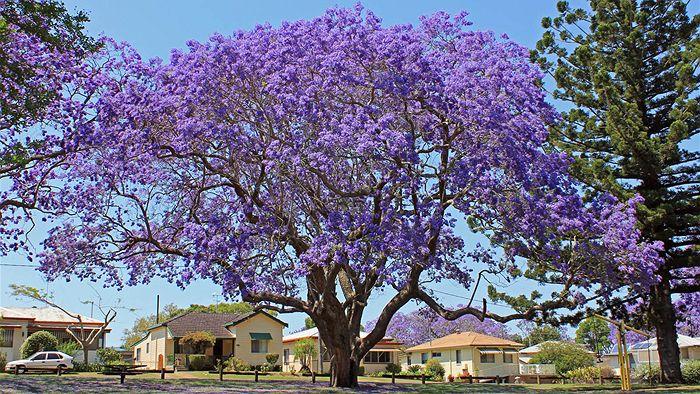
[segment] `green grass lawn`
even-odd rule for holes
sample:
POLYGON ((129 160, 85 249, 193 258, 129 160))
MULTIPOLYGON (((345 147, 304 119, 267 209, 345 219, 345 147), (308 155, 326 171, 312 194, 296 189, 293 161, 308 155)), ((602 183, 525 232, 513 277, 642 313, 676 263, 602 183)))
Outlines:
MULTIPOLYGON (((0 374, 0 391, 5 392, 126 392, 130 391, 147 392, 272 392, 305 393, 310 392, 347 392, 347 390, 328 388, 328 377, 318 377, 316 384, 312 384, 310 377, 279 375, 260 376, 260 382, 254 382, 254 377, 247 375, 225 375, 223 383, 218 380, 218 375, 201 372, 188 372, 183 371, 173 374, 167 374, 165 380, 160 380, 160 374, 152 373, 126 377, 125 385, 119 384, 119 376, 108 376, 96 373, 72 373, 61 376, 50 374, 28 374, 22 375, 0 374)), ((425 385, 413 380, 397 380, 397 385, 392 385, 389 378, 360 377, 360 391, 371 393, 391 393, 395 392, 422 393, 519 393, 592 392, 598 393, 609 392, 619 392, 619 386, 615 384, 595 385, 571 384, 544 384, 540 385, 490 384, 444 383, 431 382, 425 385)), ((700 386, 683 386, 679 385, 649 386, 635 385, 634 389, 639 392, 678 393, 700 392, 700 386)))

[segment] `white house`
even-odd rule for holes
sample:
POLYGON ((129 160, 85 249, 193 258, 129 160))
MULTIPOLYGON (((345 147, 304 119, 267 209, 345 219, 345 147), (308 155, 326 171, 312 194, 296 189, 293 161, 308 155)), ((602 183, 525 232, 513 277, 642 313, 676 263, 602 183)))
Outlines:
MULTIPOLYGON (((28 336, 38 331, 48 331, 56 337, 60 343, 74 341, 73 337, 65 329, 69 327, 78 327, 79 321, 57 308, 51 307, 0 307, 0 352, 5 354, 7 361, 21 359, 20 348, 28 336)), ((96 349, 104 347, 106 334, 111 330, 107 328, 89 348, 88 357, 90 362, 94 362, 96 358, 96 349)), ((103 321, 85 316, 81 316, 85 330, 98 330, 103 326, 103 321)), ((82 349, 78 357, 75 361, 82 361, 82 349)))
MULTIPOLYGON (((630 365, 633 370, 638 366, 643 365, 654 364, 658 365, 660 363, 656 338, 653 338, 646 341, 636 343, 628 346, 628 352, 630 360, 630 365)), ((690 360, 700 360, 700 338, 695 338, 679 334, 677 342, 679 344, 681 364, 690 360)), ((603 355, 603 362, 610 367, 619 375, 620 369, 617 351, 603 355)))

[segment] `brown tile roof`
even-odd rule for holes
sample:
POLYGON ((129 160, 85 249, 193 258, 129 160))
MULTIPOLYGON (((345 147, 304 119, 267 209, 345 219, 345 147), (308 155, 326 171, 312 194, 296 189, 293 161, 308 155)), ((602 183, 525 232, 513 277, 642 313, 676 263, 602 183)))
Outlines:
POLYGON ((523 347, 524 345, 513 341, 473 332, 463 332, 452 334, 423 343, 407 349, 406 352, 429 350, 435 349, 468 346, 498 346, 519 347, 523 347))
POLYGON ((253 312, 239 314, 233 313, 216 313, 190 312, 175 317, 167 321, 160 324, 168 327, 174 337, 181 337, 190 332, 201 331, 206 331, 211 333, 218 338, 229 338, 233 337, 231 333, 225 326, 228 323, 241 320, 255 313, 253 312))

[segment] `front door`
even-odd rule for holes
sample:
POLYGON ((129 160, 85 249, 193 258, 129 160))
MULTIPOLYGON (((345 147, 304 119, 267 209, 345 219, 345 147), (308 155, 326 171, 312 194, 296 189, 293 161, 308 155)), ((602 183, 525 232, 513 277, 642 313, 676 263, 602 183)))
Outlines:
POLYGON ((223 340, 221 339, 216 339, 213 350, 213 356, 215 360, 223 360, 223 340))

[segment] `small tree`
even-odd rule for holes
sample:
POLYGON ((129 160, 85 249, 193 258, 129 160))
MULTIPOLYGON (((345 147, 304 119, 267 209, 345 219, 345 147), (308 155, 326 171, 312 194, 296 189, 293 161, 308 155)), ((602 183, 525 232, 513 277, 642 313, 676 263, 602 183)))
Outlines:
POLYGON ((30 335, 20 348, 22 358, 27 358, 36 352, 52 350, 56 350, 58 346, 58 339, 54 335, 47 331, 39 331, 30 335))
POLYGON ((310 329, 316 327, 316 325, 311 317, 307 317, 305 320, 305 329, 310 329))
POLYGON ((56 350, 69 355, 74 356, 77 351, 81 349, 81 348, 80 344, 75 341, 67 341, 62 343, 61 343, 57 346, 56 350))
POLYGON ((317 351, 314 340, 310 338, 298 340, 294 346, 293 351, 295 358, 299 360, 302 365, 300 369, 302 371, 306 370, 310 370, 309 365, 311 362, 312 358, 317 356, 317 351))
POLYGON ((439 360, 434 358, 430 358, 425 365, 424 373, 428 376, 433 380, 437 380, 439 381, 444 379, 445 370, 439 360))
MULTIPOLYGON (((116 317, 116 311, 111 308, 105 313, 103 311, 104 319, 102 325, 98 328, 85 326, 82 315, 78 314, 72 313, 53 302, 48 294, 30 286, 11 284, 12 295, 20 297, 25 297, 33 300, 38 301, 60 310, 70 317, 76 320, 77 324, 73 323, 64 330, 75 339, 80 345, 83 350, 84 362, 86 366, 89 364, 89 346, 93 344, 102 334, 108 326, 116 317)), ((98 308, 102 311, 101 307, 98 308)))
POLYGON ((570 371, 584 367, 593 366, 595 362, 595 358, 582 347, 576 344, 564 342, 553 343, 545 343, 541 345, 541 350, 531 359, 531 363, 536 364, 554 364, 558 373, 563 376, 570 371))
POLYGON ((180 344, 189 345, 193 350, 197 354, 203 354, 208 346, 213 346, 216 340, 215 336, 211 333, 206 331, 197 331, 188 333, 182 337, 179 341, 180 344))
POLYGON ((609 350, 612 344, 609 338, 611 331, 607 323, 601 319, 594 317, 589 317, 581 322, 581 323, 576 331, 576 343, 584 345, 590 350, 599 355, 604 352, 609 350))
POLYGON ((278 360, 279 360, 279 354, 275 354, 271 353, 265 355, 268 364, 272 367, 276 365, 278 360))

